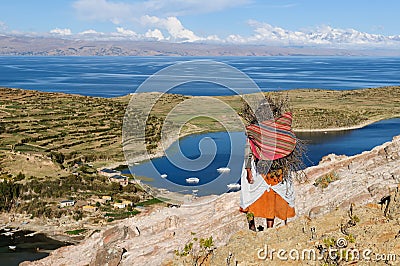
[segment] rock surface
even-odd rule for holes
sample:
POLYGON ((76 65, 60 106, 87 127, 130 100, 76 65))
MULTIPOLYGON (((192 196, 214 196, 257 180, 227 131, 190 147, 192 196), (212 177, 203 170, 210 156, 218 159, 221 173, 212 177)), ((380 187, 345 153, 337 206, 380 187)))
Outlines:
POLYGON ((371 202, 375 202, 388 194, 390 188, 395 188, 400 181, 400 136, 397 136, 390 142, 384 144, 362 154, 348 157, 344 156, 329 155, 323 158, 321 162, 318 166, 307 168, 304 172, 308 175, 308 180, 302 184, 297 184, 296 189, 296 204, 297 216, 308 215, 315 217, 329 212, 339 207, 348 207, 351 203, 360 204, 365 204, 371 202), (330 173, 334 173, 338 176, 339 180, 330 183, 327 188, 322 188, 314 186, 316 179, 330 173))
MULTIPOLYGON (((210 265, 320 265, 400 265, 400 224, 395 220, 391 220, 384 216, 382 211, 377 204, 368 204, 363 206, 353 208, 353 214, 360 220, 352 226, 345 230, 345 235, 340 228, 350 220, 348 209, 339 209, 314 219, 302 217, 286 226, 255 233, 248 230, 242 230, 233 235, 228 244, 215 250, 211 257, 210 265), (340 255, 336 261, 328 257, 328 242, 332 244, 330 251, 338 251, 340 255), (309 257, 308 253, 312 249, 316 257, 309 257), (325 253, 319 252, 321 247, 326 248, 325 253), (286 252, 278 255, 280 248, 286 252), (359 252, 359 257, 353 256, 354 252, 359 252), (231 264, 226 264, 229 258, 231 264), (344 246, 337 245, 342 242, 344 246)), ((182 265, 182 258, 175 258, 169 265, 182 265)))
MULTIPOLYGON (((392 189, 392 202, 399 202, 399 195, 394 192, 400 179, 400 137, 395 137, 392 142, 383 144, 370 151, 352 157, 329 155, 317 166, 306 169, 307 181, 296 184, 296 222, 289 221, 288 227, 282 227, 282 222, 276 221, 277 228, 265 232, 253 233, 248 231, 245 215, 239 212, 239 192, 225 194, 219 197, 206 197, 195 200, 192 204, 178 208, 164 208, 144 216, 135 217, 123 220, 118 225, 94 234, 83 242, 75 246, 64 247, 53 252, 50 256, 35 262, 26 262, 22 265, 108 265, 157 265, 179 263, 173 260, 175 250, 180 250, 194 238, 193 232, 198 239, 212 236, 217 249, 211 261, 213 265, 227 265, 227 256, 235 257, 240 265, 259 265, 260 261, 256 258, 255 247, 262 247, 267 240, 274 248, 285 247, 310 247, 330 235, 339 238, 338 228, 347 218, 347 210, 353 205, 358 206, 372 203, 366 207, 356 207, 363 226, 353 227, 348 231, 359 228, 351 234, 356 235, 356 243, 362 243, 367 246, 386 241, 386 246, 376 245, 376 252, 380 252, 384 247, 399 251, 399 241, 393 237, 400 229, 399 223, 384 216, 381 209, 376 203, 392 189), (318 178, 333 172, 340 178, 323 189, 314 185, 318 178), (317 236, 310 240, 310 227, 315 227, 317 236), (370 232, 380 233, 374 235, 370 232)), ((398 213, 400 207, 392 205, 388 210, 388 214, 398 213)), ((256 220, 257 225, 264 224, 264 220, 256 220)))

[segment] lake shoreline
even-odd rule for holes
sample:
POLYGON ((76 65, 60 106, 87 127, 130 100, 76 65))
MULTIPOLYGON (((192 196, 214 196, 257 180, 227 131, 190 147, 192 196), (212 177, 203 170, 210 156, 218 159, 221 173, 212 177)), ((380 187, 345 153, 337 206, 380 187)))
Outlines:
POLYGON ((31 225, 29 228, 26 228, 24 223, 23 228, 19 227, 14 227, 14 225, 0 225, 0 248, 1 246, 0 255, 0 260, 4 266, 13 265, 18 265, 23 262, 28 261, 36 261, 44 258, 50 255, 54 251, 60 248, 67 246, 79 244, 77 241, 70 241, 70 238, 62 237, 62 238, 57 235, 52 235, 45 232, 35 231, 36 227, 31 225))
MULTIPOLYGON (((363 128, 377 122, 390 119, 398 118, 400 116, 393 116, 393 117, 371 120, 369 120, 361 124, 350 126, 344 127, 328 128, 324 128, 306 129, 302 128, 298 129, 294 128, 293 131, 296 133, 315 133, 322 132, 320 133, 328 132, 332 132, 349 131, 363 128)), ((156 153, 152 154, 139 155, 131 159, 136 164, 140 164, 147 161, 165 156, 165 151, 160 147, 158 147, 156 153)), ((214 131, 205 131, 201 132, 184 134, 178 138, 174 137, 170 137, 167 141, 168 147, 174 142, 183 138, 193 136, 200 134, 214 133, 214 131)), ((103 166, 98 168, 99 170, 103 168, 107 168, 114 169, 122 165, 129 165, 127 161, 116 161, 114 162, 107 163, 103 166)))
POLYGON ((387 118, 378 119, 374 120, 369 120, 363 123, 356 125, 348 126, 344 127, 326 128, 305 129, 301 128, 302 129, 298 129, 294 128, 293 130, 296 134, 296 132, 302 133, 313 132, 327 132, 342 131, 346 131, 351 130, 360 129, 377 122, 384 120, 396 118, 398 117, 394 116, 393 117, 387 118))
MULTIPOLYGON (((149 185, 154 187, 166 189, 172 191, 179 191, 181 185, 185 186, 185 178, 194 176, 202 180, 201 186, 196 192, 199 196, 211 193, 215 193, 219 194, 225 191, 227 184, 236 182, 240 172, 237 167, 243 165, 243 150, 246 137, 243 132, 235 132, 231 133, 223 132, 217 133, 209 133, 184 139, 180 144, 181 152, 188 158, 198 158, 203 153, 190 147, 196 147, 201 140, 207 138, 214 140, 217 146, 219 157, 199 171, 192 172, 184 167, 179 167, 187 159, 177 159, 175 156, 177 147, 166 151, 169 156, 131 166, 132 173, 139 177, 144 176, 152 178, 151 182, 143 181, 149 185), (216 175, 216 169, 223 166, 227 166, 233 171, 229 174, 225 175, 223 179, 230 180, 225 182, 216 175), (233 140, 235 149, 230 153, 224 148, 229 146, 228 142, 233 140), (177 186, 165 182, 162 178, 161 174, 168 174, 168 180, 177 186), (216 180, 215 186, 206 188, 206 184, 215 178, 216 180), (233 154, 229 156, 226 154, 233 154)), ((304 160, 304 168, 317 165, 329 154, 343 155, 350 156, 368 151, 381 144, 391 140, 395 134, 400 134, 400 118, 384 120, 362 128, 350 131, 318 133, 297 133, 297 137, 307 143, 307 154, 304 160)), ((130 174, 126 168, 123 173, 130 174)))
POLYGON ((43 234, 52 239, 62 242, 67 242, 73 244, 78 244, 81 240, 77 237, 66 235, 64 232, 74 227, 74 223, 65 224, 64 228, 58 225, 52 224, 51 225, 51 221, 44 221, 43 219, 39 219, 35 218, 31 219, 27 216, 21 214, 11 213, 0 213, 0 228, 17 228, 22 231, 31 231, 35 234, 43 234), (12 219, 14 221, 9 221, 12 219))
MULTIPOLYGON (((49 224, 45 226, 49 229, 46 231, 42 231, 40 232, 44 234, 48 237, 59 241, 66 241, 67 238, 71 239, 70 237, 64 234, 64 230, 60 230, 60 227, 59 227, 49 224)), ((40 221, 33 221, 23 226, 28 230, 37 231, 39 231, 40 225, 35 225, 35 222, 40 222, 40 221)), ((21 220, 15 221, 16 225, 21 224, 24 220, 19 219, 21 220)), ((81 241, 75 241, 74 245, 78 244, 81 241)), ((26 217, 19 217, 21 218, 25 218, 26 221, 26 217)), ((115 165, 118 164, 119 166, 119 163, 115 163, 115 165)), ((65 230, 69 230, 66 227, 65 230)), ((364 125, 364 127, 366 126, 368 125, 364 125)), ((41 221, 41 223, 43 223, 43 221, 41 221)))

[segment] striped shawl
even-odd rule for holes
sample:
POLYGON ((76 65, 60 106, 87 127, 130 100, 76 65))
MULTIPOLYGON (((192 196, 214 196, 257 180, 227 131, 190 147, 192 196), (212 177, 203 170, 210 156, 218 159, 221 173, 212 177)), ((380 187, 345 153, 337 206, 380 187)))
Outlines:
POLYGON ((288 155, 293 151, 296 145, 296 137, 291 128, 292 120, 292 114, 288 112, 273 120, 267 120, 260 123, 258 125, 252 124, 246 127, 247 134, 252 152, 257 159, 264 160, 274 160, 279 159, 288 155))

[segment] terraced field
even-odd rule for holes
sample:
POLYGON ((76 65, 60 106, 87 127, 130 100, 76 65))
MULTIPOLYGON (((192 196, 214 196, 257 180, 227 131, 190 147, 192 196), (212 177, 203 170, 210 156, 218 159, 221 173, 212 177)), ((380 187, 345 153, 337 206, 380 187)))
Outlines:
POLYGON ((63 94, 47 93, 26 90, 8 89, 2 88, 1 92, 0 103, 1 134, 0 149, 4 151, 27 152, 41 153, 45 154, 53 152, 61 154, 63 161, 67 163, 81 159, 89 161, 114 158, 121 159, 120 144, 121 129, 125 106, 123 101, 63 94))
MULTIPOLYGON (((389 118, 400 117, 400 86, 390 86, 387 87, 353 90, 336 91, 332 90, 310 89, 293 90, 268 93, 272 98, 277 97, 288 97, 289 101, 294 117, 293 125, 296 130, 305 130, 337 128, 351 127, 389 118)), ((232 106, 237 110, 240 108, 240 102, 237 95, 227 97, 218 97, 232 106)))
MULTIPOLYGON (((98 98, 58 93, 49 93, 18 89, 0 88, 0 166, 2 170, 16 175, 19 170, 29 167, 47 169, 46 176, 56 169, 68 167, 81 160, 89 163, 124 161, 121 142, 123 119, 131 96, 115 98, 98 98), (30 158, 21 156, 21 154, 35 155, 50 159, 56 165, 41 168, 41 163, 26 165, 30 158)), ((288 97, 294 113, 294 128, 303 130, 347 127, 387 118, 400 117, 400 87, 381 88, 347 91, 307 90, 299 90, 271 93, 272 97, 288 97)), ((194 97, 178 95, 163 95, 152 108, 149 118, 146 122, 145 140, 148 150, 155 150, 161 138, 160 134, 164 119, 176 105, 194 97)), ((172 140, 183 135, 203 132, 225 130, 216 120, 202 116, 195 119, 188 120, 177 134, 172 134, 172 140)), ((196 114, 203 110, 209 110, 229 123, 231 119, 224 109, 209 103, 210 98, 205 98, 191 107, 191 113, 196 114)), ((160 96, 157 92, 135 95, 136 102, 129 108, 130 118, 143 115, 141 108, 160 96)), ((225 102, 238 112, 241 105, 239 96, 214 97, 225 102)), ((178 110, 172 117, 172 121, 185 121, 187 114, 178 110)), ((139 126, 132 123, 127 129, 134 130, 139 126)), ((239 130, 241 125, 229 125, 231 129, 239 130)), ((136 155, 144 151, 133 149, 136 155)))

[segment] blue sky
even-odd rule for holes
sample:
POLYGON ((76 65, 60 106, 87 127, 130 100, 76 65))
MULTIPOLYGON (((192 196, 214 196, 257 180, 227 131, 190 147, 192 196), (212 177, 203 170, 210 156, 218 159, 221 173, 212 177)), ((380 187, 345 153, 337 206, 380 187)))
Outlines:
POLYGON ((312 44, 333 45, 342 43, 364 45, 371 42, 397 47, 400 42, 400 21, 397 14, 400 9, 400 1, 392 0, 339 0, 331 1, 313 0, 283 1, 239 0, 149 0, 139 1, 117 0, 1 0, 0 5, 0 30, 3 34, 52 35, 67 37, 107 39, 125 38, 135 40, 143 39, 174 42, 187 41, 238 43, 302 45, 312 44))

